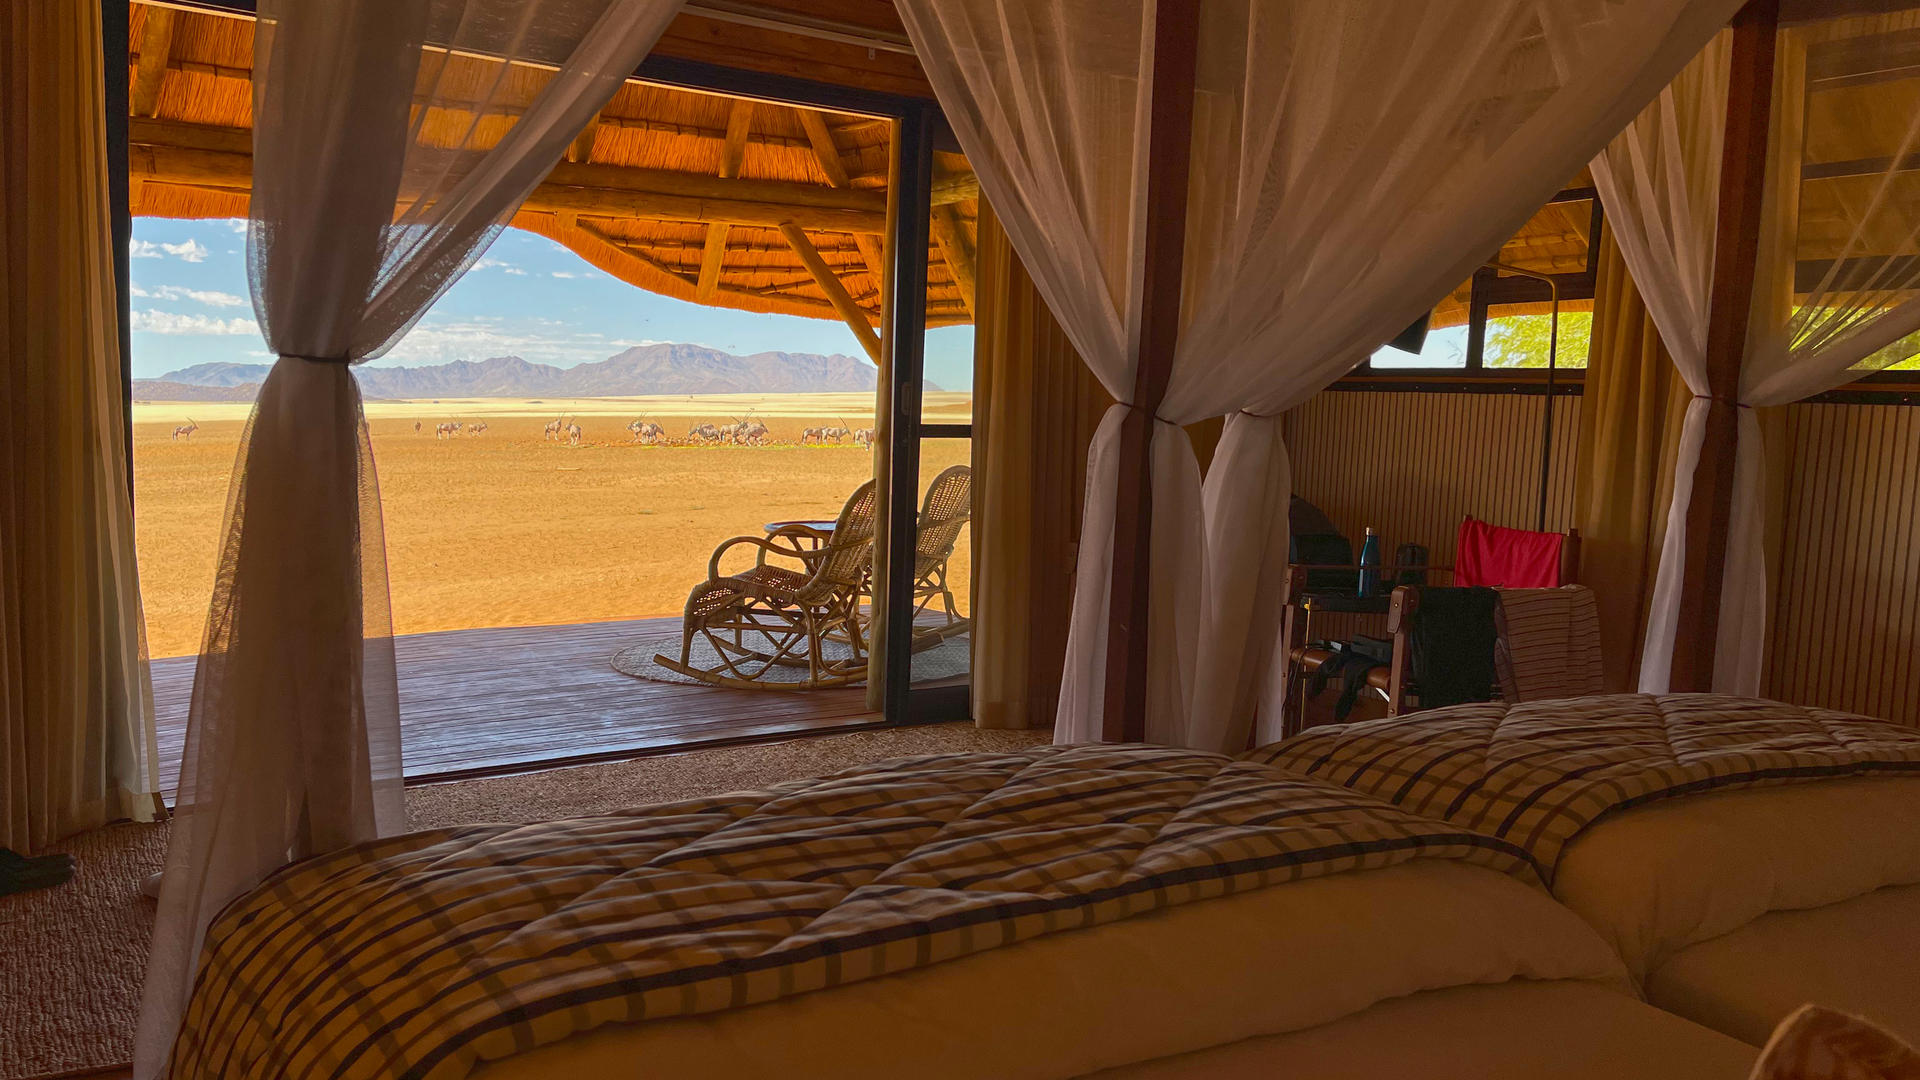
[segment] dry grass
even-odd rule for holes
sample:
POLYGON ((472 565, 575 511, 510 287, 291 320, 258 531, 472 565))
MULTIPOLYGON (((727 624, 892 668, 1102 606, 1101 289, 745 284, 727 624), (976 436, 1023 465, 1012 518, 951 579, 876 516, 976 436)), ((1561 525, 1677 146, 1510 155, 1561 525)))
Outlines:
MULTIPOLYGON (((394 628, 400 634, 474 627, 571 623, 677 614, 719 540, 738 534, 762 535, 765 521, 832 517, 851 490, 872 474, 872 455, 857 446, 797 446, 802 428, 842 422, 855 429, 872 424, 870 394, 524 401, 375 402, 368 409, 382 494, 394 628), (679 436, 695 421, 725 422, 750 411, 770 426, 776 445, 757 447, 634 446, 625 425, 644 415, 679 436), (560 411, 570 413, 585 431, 579 448, 542 440, 542 427, 560 411), (485 420, 491 428, 481 437, 433 438, 439 420, 485 420)), ((225 404, 140 403, 135 406, 136 519, 150 654, 157 657, 195 653, 203 630, 229 479, 247 406, 225 404), (201 426, 189 440, 173 441, 169 433, 191 415, 201 426)), ((964 440, 930 440, 923 444, 922 482, 970 453, 964 440)), ((929 421, 964 420, 969 404, 966 394, 934 394, 926 408, 929 421)), ((964 582, 971 564, 964 536, 951 569, 964 582)))

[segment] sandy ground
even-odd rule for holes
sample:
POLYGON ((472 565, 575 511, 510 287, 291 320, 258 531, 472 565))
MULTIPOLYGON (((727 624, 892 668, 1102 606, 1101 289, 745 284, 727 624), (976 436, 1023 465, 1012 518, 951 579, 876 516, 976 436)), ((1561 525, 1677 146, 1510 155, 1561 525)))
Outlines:
MULTIPOLYGON (((848 494, 872 473, 871 453, 853 445, 799 445, 802 428, 841 423, 853 429, 872 425, 871 394, 822 394, 524 401, 375 402, 367 406, 383 503, 394 630, 400 634, 478 627, 569 623, 678 614, 718 542, 733 535, 762 535, 768 521, 833 517, 848 494), (755 447, 639 446, 625 427, 634 418, 649 418, 677 437, 697 422, 725 423, 750 413, 770 426, 774 445, 755 447), (579 447, 543 440, 542 427, 564 413, 584 429, 579 447), (441 420, 485 421, 490 429, 478 437, 435 439, 432 427, 441 420)), ((150 656, 196 653, 205 622, 231 469, 249 407, 241 404, 140 402, 134 408, 137 531, 150 656), (170 432, 190 418, 200 425, 191 438, 174 440, 170 432)), ((947 465, 967 463, 969 442, 943 439, 923 442, 922 484, 947 465)), ((931 422, 961 422, 970 414, 969 394, 929 394, 924 417, 931 422)), ((951 568, 965 582, 971 560, 964 535, 951 568)))

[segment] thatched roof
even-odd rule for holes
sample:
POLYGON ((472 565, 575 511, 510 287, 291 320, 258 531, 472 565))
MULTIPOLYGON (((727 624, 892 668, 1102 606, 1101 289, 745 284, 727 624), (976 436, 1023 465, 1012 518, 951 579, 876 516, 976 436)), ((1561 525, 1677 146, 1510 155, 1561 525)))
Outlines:
MULTIPOLYGON (((879 321, 891 124, 884 120, 687 91, 633 80, 622 88, 513 219, 512 225, 549 237, 620 280, 664 295, 715 306, 847 321, 871 352, 879 321)), ((245 216, 251 165, 252 21, 134 3, 131 7, 132 77, 132 211, 138 215, 180 218, 245 216)), ((938 154, 941 174, 929 260, 928 322, 935 326, 970 322, 978 191, 962 157, 938 154)), ((498 138, 551 75, 537 68, 514 68, 476 130, 481 143, 498 138)), ((422 138, 453 137, 472 122, 471 111, 437 108, 422 121, 422 138)), ((471 67, 476 89, 493 75, 484 61, 453 58, 471 67)), ((443 102, 450 82, 438 83, 443 102)))

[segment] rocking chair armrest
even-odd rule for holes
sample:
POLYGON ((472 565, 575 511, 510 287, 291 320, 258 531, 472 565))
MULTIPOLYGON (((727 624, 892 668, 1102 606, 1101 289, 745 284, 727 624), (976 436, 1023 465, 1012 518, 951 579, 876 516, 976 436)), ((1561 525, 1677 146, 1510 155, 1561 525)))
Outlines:
POLYGON ((796 545, 790 548, 776 543, 771 539, 754 536, 738 536, 722 542, 714 551, 709 561, 708 580, 718 580, 723 576, 720 571, 721 560, 730 549, 738 545, 745 544, 756 547, 756 566, 764 565, 766 556, 770 553, 799 560, 810 566, 813 559, 818 558, 818 552, 802 549, 796 545))

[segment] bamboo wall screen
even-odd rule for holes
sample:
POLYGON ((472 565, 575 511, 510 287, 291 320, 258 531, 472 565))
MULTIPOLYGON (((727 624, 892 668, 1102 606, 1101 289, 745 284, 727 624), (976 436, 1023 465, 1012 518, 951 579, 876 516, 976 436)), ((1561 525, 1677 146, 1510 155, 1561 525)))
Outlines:
POLYGON ((1887 717, 1912 726, 1920 721, 1920 558, 1920 407, 1805 404, 1788 408, 1791 471, 1786 488, 1785 522, 1769 643, 1768 695, 1784 700, 1887 717))

